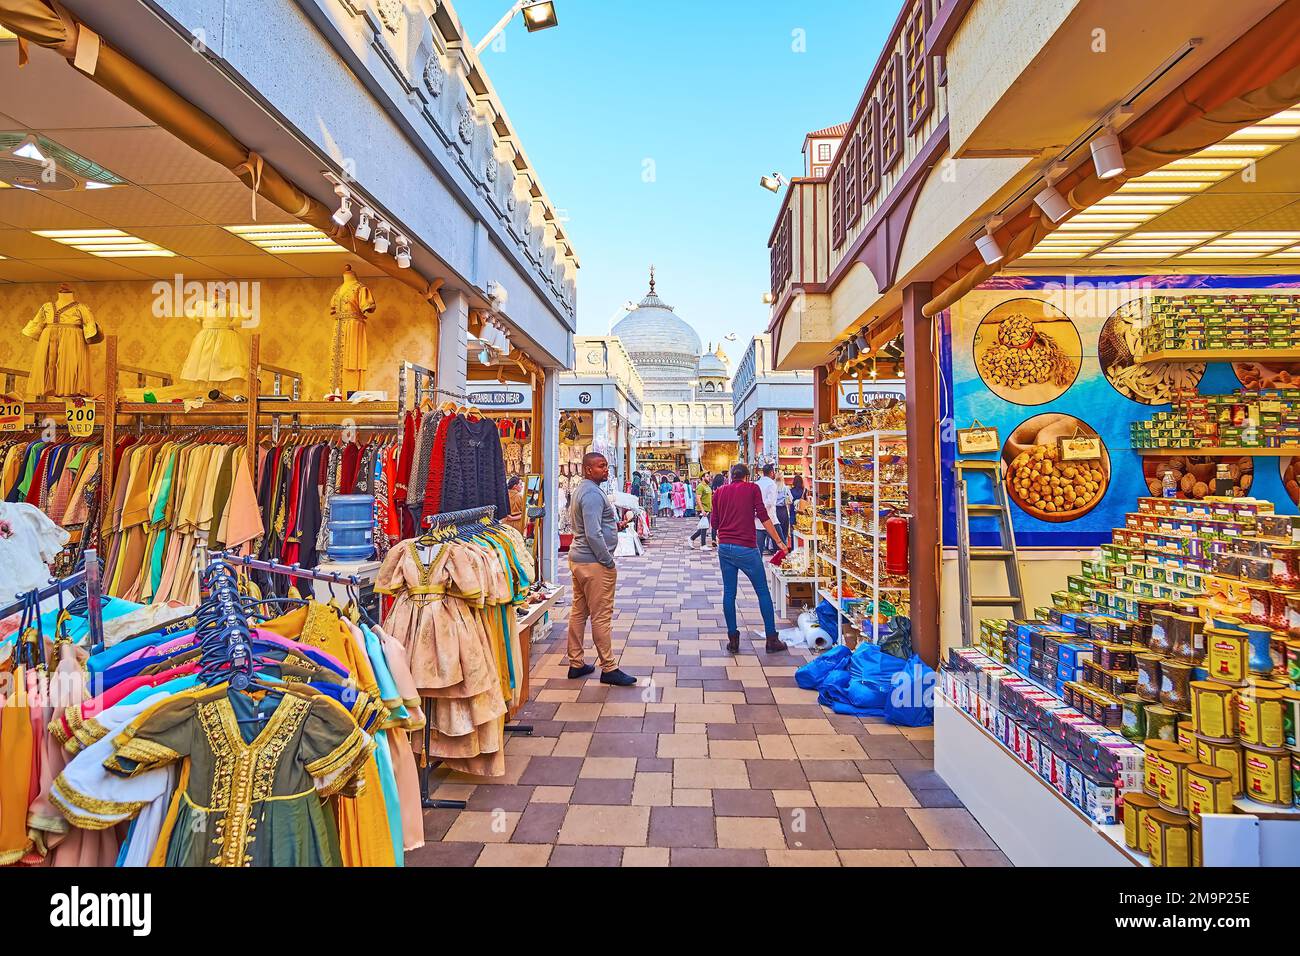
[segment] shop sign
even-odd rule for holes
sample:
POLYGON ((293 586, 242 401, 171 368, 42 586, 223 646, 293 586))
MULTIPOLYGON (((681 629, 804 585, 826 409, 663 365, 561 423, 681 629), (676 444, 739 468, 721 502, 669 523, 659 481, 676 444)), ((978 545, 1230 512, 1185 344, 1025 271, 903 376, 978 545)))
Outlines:
POLYGON ((75 437, 86 437, 92 435, 96 422, 96 407, 95 402, 80 398, 67 398, 65 402, 65 420, 70 436, 75 437))
POLYGON ((1100 438, 1076 436, 1072 438, 1060 438, 1059 444, 1060 461, 1071 461, 1098 460, 1102 458, 1102 443, 1100 438))
POLYGON ((976 418, 972 427, 964 429, 957 429, 956 434, 958 452, 962 454, 976 454, 994 452, 999 451, 1001 446, 996 428, 983 426, 976 418))
POLYGON ((26 415, 25 404, 22 398, 10 395, 0 395, 0 432, 14 432, 22 430, 26 415))
POLYGON ((841 403, 845 405, 857 408, 860 402, 868 402, 879 399, 893 399, 901 397, 905 394, 904 386, 888 387, 876 385, 870 388, 864 388, 860 397, 857 390, 849 389, 841 392, 841 403))
POLYGON ((522 392, 509 390, 487 390, 483 391, 470 392, 468 398, 470 403, 482 407, 518 407, 524 404, 525 398, 522 392))
POLYGON ((590 405, 592 401, 592 396, 590 392, 584 391, 579 394, 578 399, 579 403, 583 405, 590 405))

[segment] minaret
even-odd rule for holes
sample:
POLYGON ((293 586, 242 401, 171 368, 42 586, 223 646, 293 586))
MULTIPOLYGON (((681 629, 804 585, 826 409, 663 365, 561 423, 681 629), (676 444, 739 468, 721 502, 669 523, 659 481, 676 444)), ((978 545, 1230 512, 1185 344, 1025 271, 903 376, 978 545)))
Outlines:
POLYGON ((655 295, 655 268, 652 263, 650 267, 649 291, 649 295, 655 295))

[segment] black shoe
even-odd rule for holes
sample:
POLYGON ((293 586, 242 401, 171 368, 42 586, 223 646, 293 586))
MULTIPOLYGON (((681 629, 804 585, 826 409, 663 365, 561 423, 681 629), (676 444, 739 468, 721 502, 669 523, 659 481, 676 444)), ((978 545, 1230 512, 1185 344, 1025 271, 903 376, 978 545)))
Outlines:
POLYGON ((772 654, 784 652, 788 649, 788 645, 778 637, 773 636, 769 636, 766 640, 765 650, 767 654, 772 654))
POLYGON ((585 664, 580 667, 570 667, 568 671, 568 679, 572 680, 584 677, 593 673, 595 669, 593 665, 585 664))
POLYGON ((637 679, 616 668, 614 670, 603 673, 600 678, 601 683, 617 686, 632 686, 637 683, 637 679))
POLYGON ((729 634, 726 647, 727 651, 732 654, 738 654, 740 650, 740 633, 729 634))

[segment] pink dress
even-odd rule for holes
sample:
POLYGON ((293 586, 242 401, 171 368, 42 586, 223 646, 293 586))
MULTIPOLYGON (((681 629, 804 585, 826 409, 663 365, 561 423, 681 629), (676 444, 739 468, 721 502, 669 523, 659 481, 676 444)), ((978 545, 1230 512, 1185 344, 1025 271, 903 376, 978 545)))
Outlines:
POLYGON ((674 510, 679 513, 684 512, 686 505, 686 494, 685 485, 680 482, 675 482, 672 488, 672 500, 674 510))

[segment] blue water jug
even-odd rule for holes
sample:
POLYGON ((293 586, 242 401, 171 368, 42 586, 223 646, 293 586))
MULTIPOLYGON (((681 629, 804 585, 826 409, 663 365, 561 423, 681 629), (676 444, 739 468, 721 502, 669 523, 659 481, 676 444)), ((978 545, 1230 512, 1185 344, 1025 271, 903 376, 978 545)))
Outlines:
POLYGON ((374 553, 374 497, 370 495, 336 495, 330 497, 329 542, 326 550, 331 560, 344 561, 368 560, 374 553))

